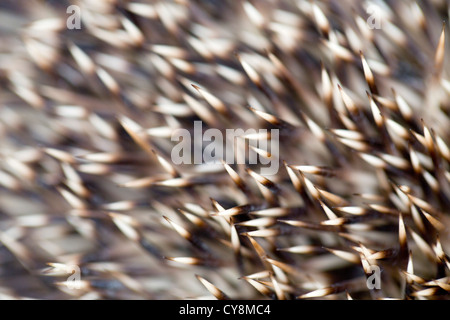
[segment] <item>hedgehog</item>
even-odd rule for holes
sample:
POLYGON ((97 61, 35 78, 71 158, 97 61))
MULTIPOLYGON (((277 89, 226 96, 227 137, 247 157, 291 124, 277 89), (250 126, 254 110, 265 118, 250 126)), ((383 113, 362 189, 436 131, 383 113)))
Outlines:
MULTIPOLYGON (((450 156, 450 84, 449 55, 445 49, 449 10, 447 0, 394 1, 384 0, 313 1, 293 0, 127 0, 29 1, 21 0, 0 2, 0 79, 1 83, 0 108, 0 296, 4 299, 322 299, 326 300, 369 299, 435 300, 449 298, 450 156), (255 130, 239 137, 230 159, 240 156, 243 161, 208 161, 176 163, 173 158, 175 132, 194 132, 199 122, 203 131, 255 130), (251 163, 251 154, 277 165, 277 172, 264 173, 262 163, 251 163), (277 151, 265 143, 275 137, 266 132, 277 133, 277 151)), ((208 143, 193 139, 190 150, 206 150, 208 143)))

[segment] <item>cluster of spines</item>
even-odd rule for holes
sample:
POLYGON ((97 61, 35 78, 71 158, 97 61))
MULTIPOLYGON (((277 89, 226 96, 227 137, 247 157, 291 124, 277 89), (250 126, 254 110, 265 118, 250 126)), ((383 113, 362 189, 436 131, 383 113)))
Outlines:
MULTIPOLYGON (((363 17, 353 10, 355 26, 336 19, 341 9, 312 3, 276 10, 271 22, 263 1, 230 6, 237 13, 242 10, 242 24, 252 30, 237 40, 222 34, 220 27, 232 25, 228 19, 216 22, 195 1, 159 2, 154 5, 130 3, 119 10, 106 1, 97 7, 82 7, 85 42, 101 40, 106 48, 92 58, 76 42, 64 29, 64 19, 47 19, 28 26, 23 41, 34 62, 48 75, 47 86, 32 82, 25 72, 8 71, 7 76, 11 91, 37 110, 62 122, 52 128, 56 137, 40 137, 42 147, 15 153, 6 159, 1 182, 5 189, 28 197, 30 188, 47 203, 59 195, 70 207, 63 216, 52 213, 18 218, 14 222, 17 229, 45 226, 65 219, 77 232, 98 246, 121 247, 113 235, 118 231, 154 257, 150 265, 164 275, 168 264, 193 266, 182 275, 205 272, 196 278, 218 299, 242 297, 238 289, 228 295, 205 278, 228 278, 227 268, 236 268, 234 281, 246 282, 265 298, 320 298, 342 293, 370 293, 372 298, 438 298, 447 295, 449 262, 438 235, 448 228, 450 150, 445 126, 449 120, 434 98, 426 96, 434 92, 448 94, 449 83, 443 76, 445 52, 445 26, 437 44, 432 69, 421 93, 433 116, 442 118, 436 127, 416 116, 418 109, 410 106, 403 95, 412 92, 392 90, 392 99, 385 97, 386 86, 375 75, 398 80, 387 52, 396 49, 403 55, 408 47, 418 49, 411 40, 412 32, 406 33, 394 25, 388 9, 382 30, 368 29, 363 17), (280 163, 280 171, 275 177, 265 177, 246 165, 199 166, 178 168, 170 162, 170 138, 175 129, 191 125, 194 118, 213 128, 258 126, 280 129, 281 145, 278 156, 258 148, 253 151, 280 163), (366 281, 374 265, 383 267, 383 290, 369 290, 366 281), (368 89, 365 102, 351 86, 359 87, 363 78, 368 89), (160 35, 168 34, 169 44, 154 44, 161 38, 149 27, 157 25, 160 35), (121 190, 128 195, 135 193, 145 200, 122 200, 121 190), (150 222, 135 210, 148 210, 153 217, 150 222), (152 95, 147 93, 142 81, 151 82, 152 95), (60 78, 65 85, 56 86, 50 77, 60 78), (181 245, 186 255, 171 255, 181 245), (418 264, 426 276, 420 277, 414 271, 418 264), (188 242, 172 238, 172 230, 188 242), (376 186, 365 186, 364 178, 376 186), (385 44, 386 35, 393 48, 385 44), (111 181, 115 187, 101 185, 111 181), (349 67, 353 74, 344 74, 349 67), (371 54, 378 59, 366 59, 371 54)), ((125 288, 142 297, 155 297, 152 291, 126 274, 133 268, 125 263, 98 263, 102 253, 109 257, 112 253, 98 252, 100 256, 90 255, 69 257, 63 264, 54 262, 43 274, 60 276, 64 266, 75 263, 83 269, 83 292, 102 292, 103 288, 125 288)), ((1 241, 27 269, 33 270, 40 261, 18 239, 22 236, 1 232, 1 241)), ((434 34, 419 7, 411 6, 423 34, 434 34)), ((421 51, 409 58, 412 65, 431 53, 421 51)), ((61 260, 57 248, 48 247, 53 256, 61 260)), ((245 139, 268 139, 254 135, 245 139)))

